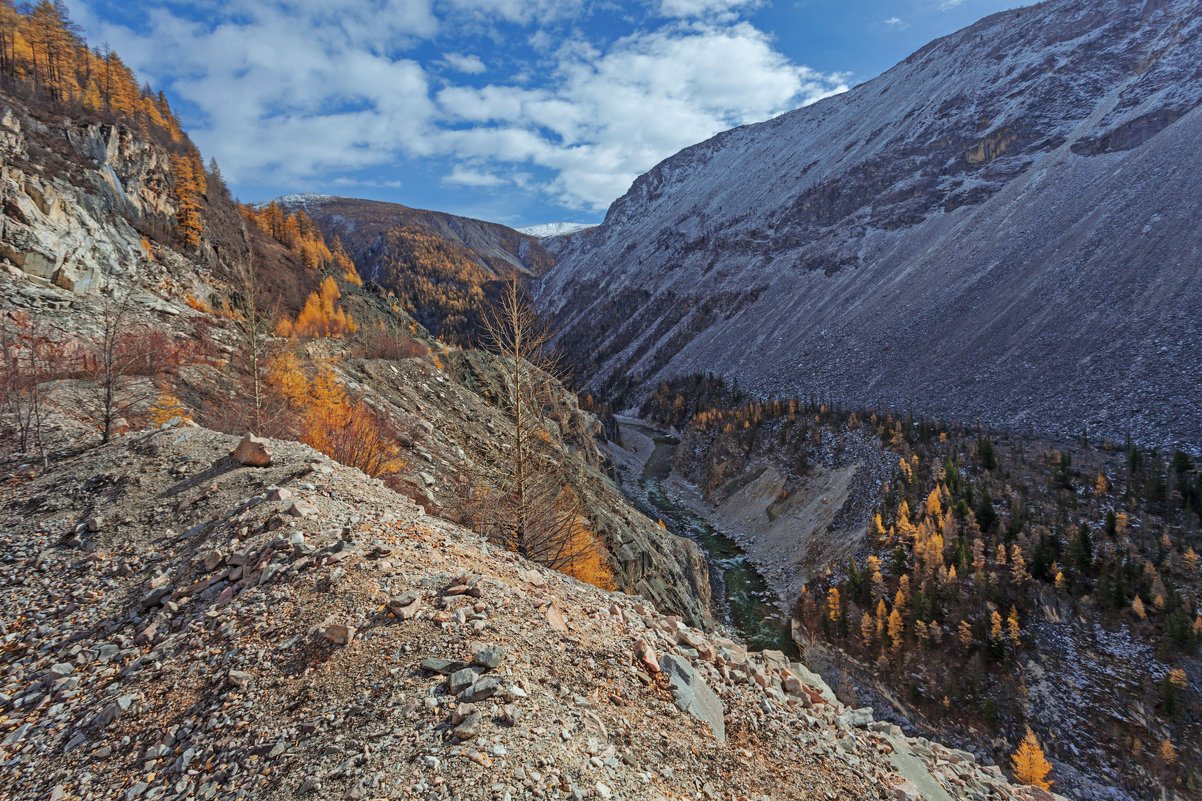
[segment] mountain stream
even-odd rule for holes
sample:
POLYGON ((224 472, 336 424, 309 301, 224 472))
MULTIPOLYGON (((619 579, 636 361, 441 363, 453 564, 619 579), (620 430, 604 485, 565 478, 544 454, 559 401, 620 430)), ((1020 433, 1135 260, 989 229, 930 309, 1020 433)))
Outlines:
POLYGON ((740 632, 751 649, 777 649, 796 657, 797 650, 790 636, 789 619, 776 605, 776 596, 767 583, 749 562, 745 553, 735 542, 713 527, 699 515, 673 500, 662 487, 671 472, 671 463, 679 440, 645 426, 622 423, 654 441, 655 447, 643 470, 642 483, 648 507, 644 512, 661 520, 671 533, 691 539, 701 547, 707 555, 715 599, 727 622, 740 632))

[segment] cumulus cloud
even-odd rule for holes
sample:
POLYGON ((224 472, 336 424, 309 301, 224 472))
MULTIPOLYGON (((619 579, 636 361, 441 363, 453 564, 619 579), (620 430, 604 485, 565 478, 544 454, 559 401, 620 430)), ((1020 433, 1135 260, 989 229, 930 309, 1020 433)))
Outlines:
POLYGON ((360 179, 342 176, 334 179, 331 183, 336 186, 343 187, 368 187, 377 188, 400 189, 403 185, 403 181, 395 180, 360 179))
MULTIPOLYGON (((542 0, 245 0, 235 8, 206 0, 183 0, 147 13, 138 29, 104 23, 84 5, 75 13, 95 41, 108 41, 144 78, 169 87, 173 102, 185 109, 189 130, 205 153, 216 155, 230 183, 296 187, 336 183, 339 177, 421 159, 449 186, 484 188, 508 185, 539 193, 570 209, 600 210, 626 190, 635 177, 674 152, 733 126, 758 121, 846 89, 846 75, 820 73, 795 63, 776 50, 770 37, 746 21, 719 18, 732 8, 751 8, 757 0, 664 0, 664 11, 686 17, 660 26, 631 25, 635 32, 609 41, 585 34, 571 20, 550 34, 544 22, 581 12, 579 4, 542 0), (498 66, 487 52, 495 82, 483 87, 465 86, 452 74, 433 79, 427 68, 437 65, 470 76, 485 72, 484 60, 461 50, 472 39, 456 34, 464 17, 486 24, 523 25, 522 41, 543 43, 515 57, 508 39, 498 45, 498 66), (439 61, 422 61, 431 51, 439 61)), ((344 177, 360 186, 390 187, 394 172, 372 183, 344 177)))
POLYGON ((882 21, 886 26, 900 30, 904 30, 910 26, 900 18, 895 16, 882 21))
POLYGON ((509 182, 504 178, 489 172, 461 165, 456 165, 444 180, 448 183, 477 188, 489 188, 504 185, 509 182))
POLYGON ((219 154, 227 177, 234 183, 271 177, 278 183, 295 182, 333 170, 352 170, 387 163, 399 149, 426 154, 433 108, 423 67, 400 54, 404 45, 435 34, 438 24, 428 5, 418 0, 247 0, 236 9, 191 19, 160 8, 149 14, 144 32, 96 22, 96 29, 141 75, 160 84, 169 79, 174 95, 199 111, 199 125, 190 126, 190 132, 204 151, 219 154))
POLYGON ((441 110, 454 121, 468 125, 444 134, 460 153, 506 162, 526 162, 553 170, 552 189, 562 204, 599 210, 628 187, 635 177, 668 155, 730 127, 764 119, 846 89, 845 76, 822 74, 792 63, 773 48, 767 37, 748 23, 719 27, 700 25, 631 35, 602 53, 581 42, 564 48, 549 86, 541 88, 495 85, 479 88, 447 87, 435 96, 441 110))
POLYGON ((723 19, 728 19, 739 12, 749 10, 761 4, 761 0, 661 0, 660 7, 661 16, 690 19, 702 17, 716 16, 723 19))
POLYGON ((481 74, 486 71, 486 67, 483 61, 477 55, 465 55, 453 53, 448 53, 443 56, 443 62, 452 69, 467 74, 481 74))
POLYGON ((468 16, 477 21, 490 22, 496 20, 514 23, 527 24, 538 21, 543 22, 576 17, 583 11, 583 0, 442 0, 448 11, 461 17, 468 16))

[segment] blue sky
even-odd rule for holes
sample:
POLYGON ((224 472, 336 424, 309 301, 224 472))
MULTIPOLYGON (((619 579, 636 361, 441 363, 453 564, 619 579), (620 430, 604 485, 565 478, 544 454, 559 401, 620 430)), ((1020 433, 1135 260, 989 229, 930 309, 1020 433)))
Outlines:
POLYGON ((70 0, 69 8, 93 45, 110 44, 143 79, 164 91, 206 158, 215 156, 236 195, 249 202, 292 192, 319 192, 391 201, 517 225, 558 221, 595 222, 636 176, 682 148, 736 125, 763 120, 871 79, 932 39, 1022 2, 1011 0, 656 0, 641 3, 594 0, 163 0, 70 0))

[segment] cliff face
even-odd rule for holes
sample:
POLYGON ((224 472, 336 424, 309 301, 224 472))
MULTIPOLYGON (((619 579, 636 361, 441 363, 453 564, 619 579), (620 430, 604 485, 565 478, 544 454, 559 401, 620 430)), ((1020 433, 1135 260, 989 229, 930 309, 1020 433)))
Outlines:
POLYGON ((175 210, 170 193, 171 182, 169 156, 163 149, 116 126, 72 125, 64 120, 48 126, 10 107, 0 110, 0 178, 4 199, 4 215, 0 222, 0 256, 25 273, 75 293, 89 293, 101 287, 104 275, 122 275, 147 256, 141 246, 141 236, 129 221, 169 219, 175 210))
POLYGON ((1202 296, 1195 274, 1202 247, 1192 199, 1202 175, 1202 73, 1202 19, 1195 0, 1157 2, 1056 0, 995 15, 920 50, 887 73, 849 92, 766 122, 729 131, 671 157, 637 180, 598 228, 548 242, 560 264, 540 281, 539 301, 564 331, 561 341, 596 387, 626 376, 648 386, 669 375, 714 370, 759 393, 823 394, 846 402, 882 404, 966 419, 1079 432, 1083 424, 1105 435, 1202 443, 1197 393, 1202 367, 1190 354, 1202 331, 1194 310, 1202 296))

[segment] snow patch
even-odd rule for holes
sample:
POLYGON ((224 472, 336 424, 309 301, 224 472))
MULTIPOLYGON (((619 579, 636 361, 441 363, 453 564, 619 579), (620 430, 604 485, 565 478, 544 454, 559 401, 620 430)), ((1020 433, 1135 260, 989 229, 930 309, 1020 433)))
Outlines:
POLYGON ((517 232, 540 238, 546 238, 565 235, 586 229, 596 227, 597 224, 570 222, 556 222, 531 225, 516 228, 517 232))
POLYGON ((311 205, 319 205, 338 198, 334 195, 315 193, 295 193, 283 195, 271 201, 257 203, 255 207, 264 207, 273 202, 284 207, 296 207, 307 208, 311 205))

